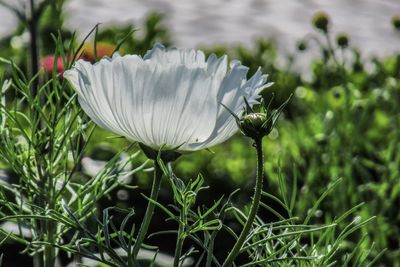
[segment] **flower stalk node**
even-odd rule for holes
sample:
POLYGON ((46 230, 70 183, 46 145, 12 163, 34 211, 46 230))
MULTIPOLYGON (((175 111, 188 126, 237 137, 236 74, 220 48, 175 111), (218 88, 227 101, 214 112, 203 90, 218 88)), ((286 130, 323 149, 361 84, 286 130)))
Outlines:
POLYGON ((161 160, 165 163, 172 162, 179 158, 182 154, 173 150, 163 150, 165 151, 160 150, 158 151, 147 146, 141 143, 139 143, 139 145, 142 150, 147 157, 152 160, 157 161, 159 153, 161 160))

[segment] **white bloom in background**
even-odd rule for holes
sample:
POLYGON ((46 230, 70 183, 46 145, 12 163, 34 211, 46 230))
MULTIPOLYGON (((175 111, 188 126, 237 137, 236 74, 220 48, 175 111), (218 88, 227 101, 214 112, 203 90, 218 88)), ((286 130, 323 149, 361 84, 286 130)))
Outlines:
POLYGON ((143 57, 136 55, 120 56, 116 53, 112 58, 104 58, 94 65, 83 60, 78 60, 72 69, 65 72, 64 77, 70 82, 77 93, 79 101, 83 109, 96 124, 103 128, 132 140, 142 143, 154 149, 175 149, 179 151, 193 151, 203 149, 223 142, 232 136, 238 129, 234 118, 221 103, 241 117, 245 105, 244 96, 251 105, 257 103, 258 93, 271 84, 266 84, 267 76, 262 74, 259 69, 248 81, 246 77, 248 69, 237 61, 233 61, 228 65, 226 56, 218 58, 213 54, 206 59, 203 51, 176 49, 167 49, 158 44, 143 57))

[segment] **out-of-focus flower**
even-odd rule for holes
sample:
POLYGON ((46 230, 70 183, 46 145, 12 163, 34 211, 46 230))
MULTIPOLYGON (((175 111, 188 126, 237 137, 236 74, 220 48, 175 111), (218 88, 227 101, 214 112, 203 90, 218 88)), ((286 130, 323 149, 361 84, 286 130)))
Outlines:
POLYGON ((392 24, 395 29, 400 31, 400 15, 397 15, 393 16, 391 20, 392 22, 392 24))
POLYGON ((347 34, 345 33, 339 33, 338 35, 337 33, 336 39, 337 45, 342 48, 344 48, 348 47, 349 43, 349 38, 347 34))
POLYGON ((302 52, 306 50, 307 48, 307 44, 305 40, 302 40, 298 42, 297 45, 297 49, 302 52))
POLYGON ((329 16, 326 12, 322 11, 318 11, 320 12, 315 13, 313 17, 312 18, 312 24, 318 29, 324 32, 328 32, 329 24, 329 20, 330 22, 329 16))
MULTIPOLYGON (((41 65, 45 72, 50 75, 52 74, 53 68, 55 61, 56 60, 54 55, 50 55, 43 57, 41 60, 41 65)), ((61 57, 58 57, 56 62, 57 66, 56 71, 61 74, 64 72, 65 68, 63 60, 61 57)))
MULTIPOLYGON (((106 56, 111 56, 116 46, 108 43, 100 42, 96 44, 97 52, 97 58, 100 59, 106 56)), ((89 61, 93 63, 96 61, 93 44, 85 43, 82 49, 82 53, 79 58, 89 61)), ((51 75, 53 68, 55 57, 54 55, 49 55, 41 58, 41 65, 47 74, 51 75)), ((65 68, 64 63, 61 57, 57 57, 57 73, 63 74, 65 68)))
MULTIPOLYGON (((106 56, 111 57, 116 47, 115 45, 109 43, 103 42, 99 42, 96 44, 97 58, 98 59, 100 59, 106 56)), ((80 58, 85 59, 83 60, 89 61, 93 63, 96 61, 96 56, 94 46, 94 44, 89 43, 85 43, 83 47, 82 48, 82 54, 80 58)))
POLYGON ((158 43, 152 50, 148 51, 143 58, 136 55, 127 55, 122 57, 116 54, 111 58, 104 58, 95 65, 83 60, 78 60, 72 69, 65 72, 64 76, 77 92, 79 101, 82 107, 92 120, 101 127, 157 150, 193 151, 203 149, 223 142, 229 138, 238 130, 235 120, 230 111, 240 118, 245 108, 245 97, 250 105, 257 103, 258 93, 271 84, 266 84, 267 76, 262 74, 259 69, 248 81, 246 77, 248 68, 233 60, 228 66, 226 55, 219 58, 212 54, 206 61, 203 51, 176 49, 167 49, 158 43))

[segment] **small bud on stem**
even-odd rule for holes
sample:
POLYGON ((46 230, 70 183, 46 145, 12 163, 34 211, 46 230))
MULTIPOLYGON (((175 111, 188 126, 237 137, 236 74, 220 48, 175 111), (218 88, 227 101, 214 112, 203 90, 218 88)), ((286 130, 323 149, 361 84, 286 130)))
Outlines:
POLYGON ((349 41, 348 35, 345 33, 340 33, 336 36, 336 40, 337 44, 340 48, 344 48, 348 47, 349 41))
POLYGON ((266 113, 251 113, 249 114, 244 116, 240 119, 239 124, 238 123, 239 128, 243 134, 253 139, 257 140, 267 135, 272 131, 273 127, 272 121, 266 113))
POLYGON ((320 12, 315 13, 313 17, 312 18, 312 22, 313 26, 322 31, 325 33, 329 32, 328 31, 329 23, 330 20, 329 17, 327 13, 322 11, 318 11, 320 12))
POLYGON ((400 15, 395 15, 394 17, 393 15, 391 22, 392 20, 392 24, 395 29, 399 31, 400 31, 400 15))
POLYGON ((304 52, 307 48, 307 45, 305 41, 301 41, 297 43, 297 49, 302 52, 303 50, 304 52))

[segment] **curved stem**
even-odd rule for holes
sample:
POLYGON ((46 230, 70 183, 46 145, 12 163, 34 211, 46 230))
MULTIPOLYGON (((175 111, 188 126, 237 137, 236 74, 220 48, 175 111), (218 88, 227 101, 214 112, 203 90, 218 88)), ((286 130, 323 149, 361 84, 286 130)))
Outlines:
MULTIPOLYGON (((147 208, 142 224, 137 236, 136 241, 134 245, 132 253, 133 259, 136 259, 138 253, 145 238, 150 223, 154 212, 155 205, 153 202, 149 202, 147 208)), ((150 198, 151 199, 155 201, 157 200, 160 187, 161 179, 162 175, 162 171, 160 167, 156 161, 154 161, 154 175, 150 198)))
POLYGON ((255 140, 255 145, 257 153, 257 172, 255 188, 255 192, 253 198, 249 215, 242 231, 234 246, 222 266, 223 267, 228 267, 232 266, 234 260, 238 254, 247 236, 250 231, 257 214, 258 209, 261 197, 262 188, 264 172, 263 158, 262 145, 262 139, 257 139, 259 140, 255 140))

